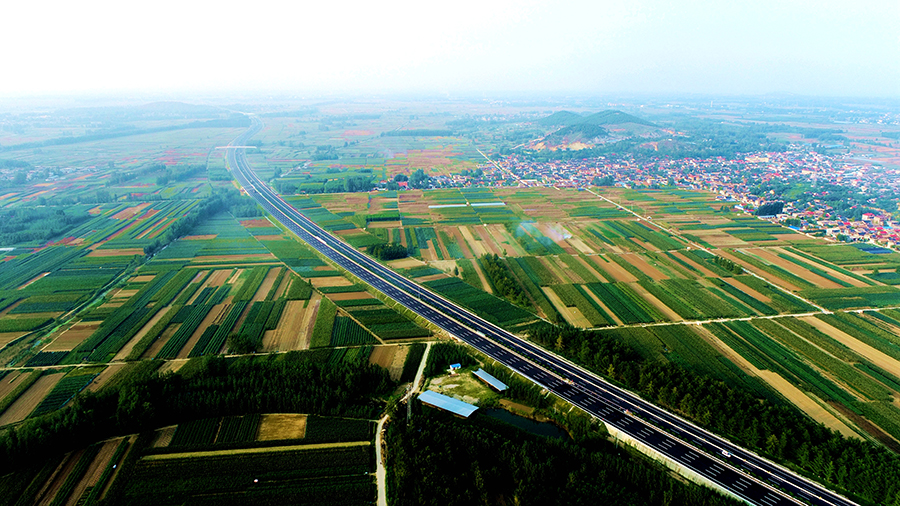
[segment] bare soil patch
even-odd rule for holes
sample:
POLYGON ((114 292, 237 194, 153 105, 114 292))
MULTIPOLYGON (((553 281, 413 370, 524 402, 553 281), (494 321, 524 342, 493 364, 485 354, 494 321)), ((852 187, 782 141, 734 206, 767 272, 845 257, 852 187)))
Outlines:
POLYGON ((125 367, 126 363, 112 363, 105 369, 91 382, 87 388, 90 392, 95 392, 101 389, 108 381, 125 367))
POLYGON ((143 210, 151 205, 148 201, 147 203, 142 203, 122 210, 113 215, 111 219, 116 219, 121 220, 130 219, 138 215, 143 210))
POLYGON ((159 352, 165 344, 174 334, 181 325, 181 323, 177 323, 175 324, 170 324, 152 344, 148 348, 141 357, 141 359, 147 359, 154 358, 159 352))
POLYGON ((305 437, 307 419, 307 415, 301 414, 263 414, 260 421, 259 432, 257 438, 258 441, 270 441, 292 439, 301 439, 305 437))
POLYGON ((479 277, 482 286, 482 290, 489 294, 493 294, 493 289, 479 263, 474 261, 473 260, 472 264, 479 277))
POLYGON ((131 278, 130 282, 139 283, 143 283, 148 282, 153 280, 156 276, 155 274, 148 274, 146 275, 141 275, 135 276, 131 278))
POLYGON ((254 296, 251 302, 258 302, 264 300, 267 295, 274 285, 274 284, 282 269, 281 267, 277 267, 273 268, 270 268, 266 276, 254 296))
POLYGON ((399 381, 405 364, 406 359, 409 353, 410 347, 408 346, 402 346, 397 349, 393 356, 393 359, 388 369, 389 375, 394 381, 399 381))
POLYGON ((746 251, 753 254, 769 263, 777 266, 821 288, 841 288, 841 285, 831 280, 815 274, 799 265, 784 259, 765 249, 761 248, 746 249, 746 251))
POLYGON ((369 358, 369 364, 377 365, 383 368, 388 369, 392 363, 394 357, 400 346, 392 345, 387 345, 385 346, 378 346, 374 348, 372 353, 369 358))
POLYGON ((88 467, 84 476, 74 488, 65 506, 75 506, 87 487, 93 487, 99 480, 121 441, 121 439, 117 439, 104 442, 97 454, 88 467))
POLYGON ((263 351, 280 351, 301 350, 309 348, 310 335, 321 298, 318 294, 314 294, 310 301, 287 301, 277 328, 271 335, 267 334, 263 340, 263 351))
POLYGON ((351 300, 368 299, 373 297, 370 293, 363 291, 359 291, 357 292, 348 292, 328 294, 327 297, 333 301, 351 300))
POLYGON ((730 278, 719 278, 727 283, 750 296, 764 303, 771 303, 771 298, 762 294, 739 281, 733 278, 729 277, 730 278))
POLYGON ((222 303, 213 306, 196 329, 177 355, 176 358, 188 358, 189 353, 200 339, 205 331, 209 326, 218 322, 224 318, 229 307, 229 304, 222 303))
POLYGON ((270 253, 259 253, 257 254, 231 255, 222 255, 200 256, 189 259, 193 263, 200 263, 218 261, 240 262, 244 261, 262 259, 270 259, 275 260, 276 258, 270 253))
POLYGON ((35 374, 35 372, 27 372, 15 371, 0 380, 0 400, 11 392, 26 378, 31 374, 35 374))
POLYGON ((813 398, 811 394, 807 394, 774 372, 758 369, 722 341, 700 326, 700 333, 708 343, 717 349, 738 367, 752 375, 759 377, 790 402, 815 420, 847 437, 859 437, 859 435, 842 420, 825 408, 813 398))
POLYGON ((288 287, 291 282, 292 276, 288 275, 283 276, 279 285, 275 292, 274 296, 274 300, 280 299, 286 291, 288 287))
POLYGON ((609 260, 602 255, 591 257, 591 259, 596 262, 599 267, 610 276, 617 282, 636 282, 637 278, 617 264, 609 260))
POLYGON ((167 306, 156 312, 156 314, 133 336, 113 358, 113 361, 124 360, 129 355, 134 348, 147 334, 153 327, 160 320, 172 309, 172 306, 167 306))
POLYGON ((143 249, 139 248, 124 248, 120 249, 96 249, 87 255, 87 257, 103 257, 126 256, 143 255, 144 253, 143 249))
POLYGON ((168 447, 177 429, 177 424, 172 426, 163 428, 156 431, 156 437, 151 445, 152 448, 168 447))
POLYGON ((460 232, 459 227, 444 227, 443 229, 448 235, 451 239, 460 249, 464 258, 473 258, 473 254, 469 247, 467 242, 460 232))
POLYGON ((464 239, 466 245, 470 250, 473 257, 477 258, 482 256, 488 252, 482 240, 477 240, 467 226, 459 226, 458 229, 462 238, 464 239))
POLYGON ((706 277, 720 277, 714 273, 710 270, 704 266, 688 258, 678 251, 671 251, 668 253, 677 258, 683 262, 689 265, 696 270, 706 277))
POLYGON ((260 236, 255 236, 257 240, 262 241, 271 241, 286 240, 285 236, 279 235, 258 235, 260 236))
POLYGON ((51 273, 49 272, 45 272, 36 276, 24 284, 18 287, 17 290, 21 290, 40 279, 51 273))
POLYGON ((266 219, 251 219, 249 220, 244 220, 240 221, 241 226, 248 228, 266 228, 271 227, 274 225, 266 219))
POLYGON ((850 335, 813 316, 799 318, 801 320, 811 325, 828 336, 846 346, 862 357, 871 362, 875 365, 896 377, 900 377, 900 362, 886 354, 862 342, 850 335))
POLYGON ((26 334, 28 332, 6 332, 4 333, 0 333, 0 348, 3 348, 11 342, 26 334))
POLYGON ((649 264, 644 258, 637 254, 624 254, 619 257, 624 259, 634 266, 638 268, 640 271, 649 276, 655 281, 659 281, 667 279, 669 278, 654 267, 649 264))
POLYGON ((30 387, 17 398, 10 407, 0 415, 0 426, 18 422, 25 419, 29 415, 60 380, 65 374, 63 371, 58 373, 46 374, 41 377, 30 387))
POLYGON ((195 235, 185 236, 180 239, 184 240, 211 240, 216 238, 218 234, 205 234, 201 235, 195 235))
POLYGON ((860 415, 852 411, 842 404, 834 401, 826 401, 829 405, 837 410, 844 416, 849 419, 861 429, 895 452, 900 454, 900 443, 878 426, 860 415))
POLYGON ((571 307, 566 307, 565 305, 553 290, 548 287, 542 287, 542 290, 551 302, 571 325, 581 328, 591 328, 592 326, 589 320, 588 321, 577 308, 571 307))
POLYGON ((638 283, 631 283, 630 285, 635 292, 663 313, 668 318, 672 321, 683 321, 683 318, 676 312, 666 305, 654 295, 648 291, 638 283))
POLYGON ((349 280, 342 276, 328 276, 324 277, 315 277, 309 279, 310 283, 315 287, 328 287, 349 286, 353 284, 349 280))
POLYGON ((111 296, 114 298, 129 298, 135 295, 139 290, 135 289, 131 289, 127 290, 121 289, 117 291, 111 296))
POLYGON ((589 290, 585 290, 588 296, 610 316, 613 320, 613 325, 620 325, 624 324, 610 309, 593 291, 589 290))
POLYGON ((787 255, 806 263, 811 264, 825 271, 830 275, 847 283, 855 287, 862 287, 869 286, 861 281, 833 269, 825 263, 819 262, 814 262, 806 258, 804 258, 792 252, 785 250, 782 248, 777 248, 777 250, 787 255))
POLYGON ((416 281, 420 283, 437 280, 440 279, 444 279, 450 277, 449 275, 442 273, 441 273, 420 277, 415 278, 416 281))
POLYGON ((43 490, 37 495, 35 504, 39 506, 47 506, 52 503, 59 491, 85 450, 83 449, 70 453, 67 457, 60 465, 45 485, 43 490))
POLYGON ((535 409, 526 405, 514 402, 507 399, 500 399, 499 404, 509 411, 526 416, 530 416, 534 414, 535 409))
POLYGON ((795 292, 799 291, 799 288, 793 284, 786 281, 767 272, 757 268, 743 261, 738 255, 734 255, 727 251, 723 250, 717 250, 716 254, 732 261, 739 265, 746 270, 754 273, 762 277, 769 283, 790 291, 795 292))
POLYGON ((95 331, 99 326, 100 322, 81 322, 73 325, 68 329, 60 334, 55 340, 41 350, 43 351, 70 351, 80 344, 95 331))
POLYGON ((168 360, 157 370, 160 374, 168 372, 175 373, 182 367, 187 363, 187 360, 168 360))

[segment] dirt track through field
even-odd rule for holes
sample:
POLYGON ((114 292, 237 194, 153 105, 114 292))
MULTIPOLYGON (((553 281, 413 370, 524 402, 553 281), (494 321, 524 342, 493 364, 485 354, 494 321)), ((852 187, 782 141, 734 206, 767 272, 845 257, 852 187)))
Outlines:
POLYGON ((0 416, 0 426, 5 425, 23 420, 34 410, 65 374, 63 371, 59 373, 46 374, 40 378, 30 387, 5 411, 0 416))

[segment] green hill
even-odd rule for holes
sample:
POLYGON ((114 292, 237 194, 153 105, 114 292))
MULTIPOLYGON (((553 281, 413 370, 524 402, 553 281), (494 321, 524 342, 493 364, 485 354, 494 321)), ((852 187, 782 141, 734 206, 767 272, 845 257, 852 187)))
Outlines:
POLYGON ((630 123, 654 127, 657 126, 652 123, 629 114, 614 110, 605 110, 583 118, 583 123, 594 125, 609 125, 630 123))
POLYGON ((572 125, 583 122, 585 118, 578 114, 568 111, 558 111, 547 117, 537 120, 536 123, 542 126, 563 126, 572 125))

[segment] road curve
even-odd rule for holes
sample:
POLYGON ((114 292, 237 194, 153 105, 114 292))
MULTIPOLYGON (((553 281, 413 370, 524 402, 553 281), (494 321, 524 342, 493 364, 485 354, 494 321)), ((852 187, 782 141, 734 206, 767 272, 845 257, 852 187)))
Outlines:
MULTIPOLYGON (((804 504, 849 506, 855 503, 754 453, 711 433, 612 384, 576 365, 532 343, 521 339, 433 292, 403 277, 339 240, 294 209, 257 177, 250 168, 243 148, 227 149, 228 164, 242 187, 277 220, 322 254, 358 278, 442 329, 611 426, 750 503, 765 506, 804 504)), ((232 142, 232 146, 242 146, 262 128, 262 122, 253 115, 250 129, 232 142)))

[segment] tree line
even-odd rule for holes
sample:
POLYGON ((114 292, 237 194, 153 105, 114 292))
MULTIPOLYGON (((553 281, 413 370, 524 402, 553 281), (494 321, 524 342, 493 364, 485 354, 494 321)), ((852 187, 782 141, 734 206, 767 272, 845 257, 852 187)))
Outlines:
POLYGON ((759 398, 747 390, 701 375, 677 364, 643 360, 635 351, 612 336, 600 332, 544 325, 531 328, 529 338, 627 387, 651 401, 681 414, 698 424, 785 465, 864 500, 877 503, 892 503, 900 500, 900 456, 883 447, 854 438, 847 438, 806 417, 794 408, 759 398))
POLYGON ((64 453, 110 437, 138 432, 194 419, 255 413, 290 412, 366 418, 374 418, 384 407, 373 397, 389 392, 394 385, 385 369, 369 364, 330 363, 310 359, 310 353, 291 352, 274 359, 270 357, 225 358, 216 356, 192 359, 176 374, 158 374, 150 361, 137 367, 128 379, 95 392, 84 392, 78 395, 71 406, 9 427, 0 437, 0 474, 16 470, 40 462, 49 456, 64 453))
POLYGON ((393 416, 387 426, 386 441, 387 447, 388 493, 394 505, 442 505, 509 504, 527 505, 622 504, 738 505, 738 501, 725 497, 710 489, 684 483, 670 476, 666 469, 634 457, 597 437, 580 439, 576 442, 555 440, 532 435, 477 413, 465 421, 415 403, 413 407, 413 416, 408 424, 405 416, 393 416))

